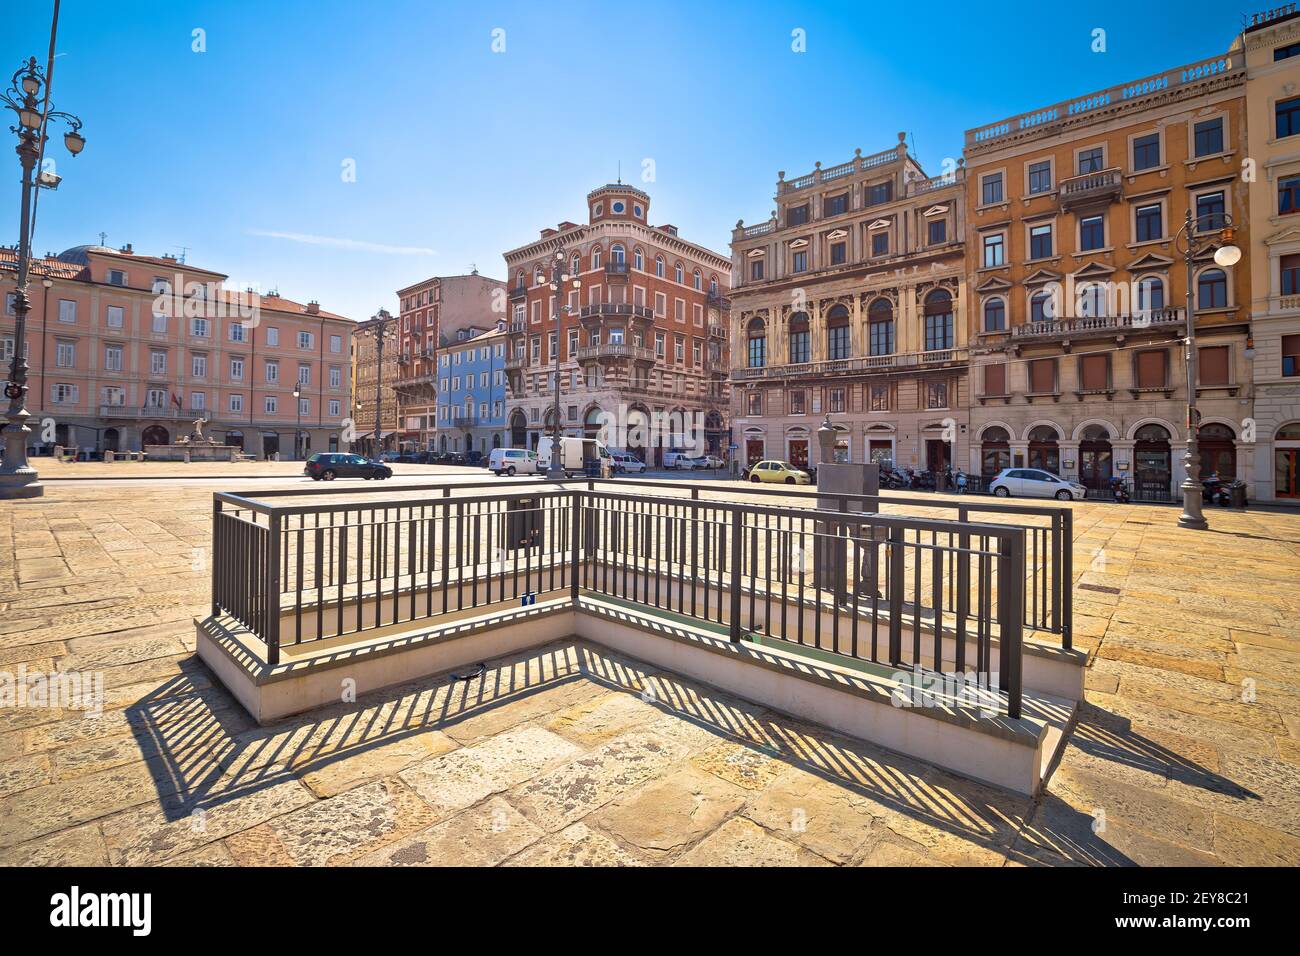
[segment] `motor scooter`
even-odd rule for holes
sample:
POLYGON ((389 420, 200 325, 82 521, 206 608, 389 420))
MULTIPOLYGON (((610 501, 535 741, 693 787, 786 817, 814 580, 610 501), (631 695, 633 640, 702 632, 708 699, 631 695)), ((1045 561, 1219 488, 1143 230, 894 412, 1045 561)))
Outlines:
POLYGON ((1112 476, 1110 480, 1110 485, 1113 497, 1117 503, 1126 504, 1130 503, 1131 497, 1126 480, 1117 476, 1112 476))

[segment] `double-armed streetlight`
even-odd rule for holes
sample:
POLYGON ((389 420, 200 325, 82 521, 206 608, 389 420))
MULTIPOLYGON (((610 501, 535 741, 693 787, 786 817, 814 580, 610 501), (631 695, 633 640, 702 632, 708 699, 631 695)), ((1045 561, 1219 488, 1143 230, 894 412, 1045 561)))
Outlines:
POLYGON ((381 308, 362 331, 365 336, 374 340, 376 347, 375 419, 372 456, 377 458, 379 454, 382 405, 382 390, 383 354, 385 342, 394 343, 397 337, 396 317, 381 308))
POLYGON ((1186 271, 1186 334, 1184 339, 1187 397, 1187 440, 1184 458, 1185 478, 1181 486, 1183 497, 1183 511, 1178 520, 1179 527, 1204 531, 1209 526, 1203 514, 1198 441, 1199 413, 1196 406, 1197 370, 1194 282, 1194 261, 1214 247, 1213 262, 1226 269, 1234 266, 1241 258, 1241 249, 1233 243, 1234 233, 1231 217, 1225 213, 1208 213, 1194 217, 1190 208, 1186 213, 1184 225, 1175 238, 1177 248, 1184 256, 1186 271))
POLYGON ((47 80, 35 57, 31 58, 13 74, 10 90, 0 95, 0 103, 17 113, 18 126, 9 127, 18 137, 17 151, 22 169, 17 285, 14 304, 15 320, 14 350, 4 391, 8 404, 6 415, 8 423, 4 428, 4 457, 0 464, 0 499, 37 497, 44 493, 36 470, 28 463, 26 451, 29 413, 25 406, 28 367, 25 355, 26 318, 30 310, 28 284, 34 190, 40 187, 53 188, 58 184, 58 176, 38 170, 43 157, 47 125, 52 118, 67 123, 64 145, 73 156, 81 153, 86 141, 80 133, 81 121, 73 115, 50 109, 47 80))
POLYGON ((561 447, 560 361, 562 327, 561 316, 572 311, 570 306, 562 304, 562 297, 568 284, 574 290, 581 290, 581 281, 578 275, 570 275, 565 271, 566 254, 561 250, 556 252, 551 264, 551 274, 548 286, 552 293, 555 324, 553 355, 554 370, 552 388, 554 396, 553 409, 554 418, 550 464, 546 474, 547 479, 563 479, 566 475, 562 462, 561 447))

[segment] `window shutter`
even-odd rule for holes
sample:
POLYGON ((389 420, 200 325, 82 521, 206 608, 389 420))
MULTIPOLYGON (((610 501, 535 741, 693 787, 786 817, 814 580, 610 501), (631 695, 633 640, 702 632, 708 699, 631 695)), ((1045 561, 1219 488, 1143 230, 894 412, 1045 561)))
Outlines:
POLYGON ((1108 387, 1107 358, 1103 355, 1086 355, 1081 358, 1083 389, 1088 391, 1101 390, 1108 387))
POLYGON ((1219 386, 1229 384, 1229 348, 1225 346, 1212 346, 1199 348, 1199 378, 1201 386, 1219 386))
POLYGON ((1006 395, 1006 364, 991 364, 984 367, 984 394, 992 396, 1006 395))
POLYGON ((1052 393, 1055 389, 1055 359, 1038 359, 1030 362, 1030 390, 1034 393, 1052 393))
POLYGON ((1139 352, 1137 374, 1139 388, 1159 388, 1168 385, 1166 371, 1167 353, 1164 349, 1139 352))

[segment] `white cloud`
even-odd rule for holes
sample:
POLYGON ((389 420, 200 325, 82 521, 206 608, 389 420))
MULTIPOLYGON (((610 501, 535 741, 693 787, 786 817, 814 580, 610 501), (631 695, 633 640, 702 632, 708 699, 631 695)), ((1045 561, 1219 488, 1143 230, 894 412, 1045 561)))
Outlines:
POLYGON ((431 248, 414 246, 397 246, 343 238, 291 232, 256 230, 248 230, 248 234, 256 236, 284 240, 297 243, 367 252, 371 252, 395 255, 424 255, 431 256, 438 255, 437 251, 431 248))

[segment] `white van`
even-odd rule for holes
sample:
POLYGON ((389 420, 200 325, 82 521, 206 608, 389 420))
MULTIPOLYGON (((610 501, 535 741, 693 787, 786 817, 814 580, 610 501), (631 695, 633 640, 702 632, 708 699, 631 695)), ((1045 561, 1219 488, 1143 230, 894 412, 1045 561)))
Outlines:
POLYGON ((545 469, 539 467, 539 457, 537 452, 514 448, 496 448, 490 452, 488 467, 497 475, 536 474, 545 469))
MULTIPOLYGON (((593 467, 603 477, 608 469, 612 472, 612 459, 607 447, 595 439, 571 437, 561 437, 561 466, 568 477, 587 474, 589 467, 593 467)), ((539 438, 537 453, 539 471, 544 473, 549 469, 551 462, 552 439, 548 436, 539 438)))

